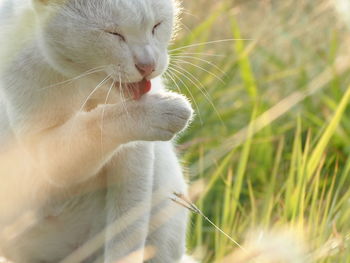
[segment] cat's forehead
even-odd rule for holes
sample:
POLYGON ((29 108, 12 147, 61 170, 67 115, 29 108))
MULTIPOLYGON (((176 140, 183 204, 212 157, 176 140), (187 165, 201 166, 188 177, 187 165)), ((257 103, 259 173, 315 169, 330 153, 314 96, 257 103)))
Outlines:
POLYGON ((152 23, 156 20, 162 20, 168 18, 172 16, 174 11, 173 8, 173 0, 72 0, 76 3, 79 2, 79 9, 84 9, 83 12, 87 11, 91 14, 99 16, 110 20, 117 21, 120 23, 128 23, 132 22, 135 23, 144 24, 148 22, 152 23))
POLYGON ((155 18, 155 16, 159 16, 168 15, 170 11, 171 4, 170 6, 171 0, 114 0, 113 9, 118 16, 128 20, 129 19, 137 19, 141 22, 148 21, 155 18))
POLYGON ((140 23, 149 21, 153 19, 159 19, 159 17, 168 16, 172 13, 172 0, 108 0, 113 2, 112 7, 113 13, 119 17, 124 18, 123 20, 139 20, 140 23))

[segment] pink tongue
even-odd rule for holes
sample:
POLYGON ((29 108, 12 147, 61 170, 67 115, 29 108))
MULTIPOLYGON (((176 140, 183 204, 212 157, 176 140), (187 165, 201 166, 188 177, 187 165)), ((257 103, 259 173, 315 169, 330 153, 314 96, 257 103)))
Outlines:
POLYGON ((137 83, 134 83, 132 84, 130 89, 133 95, 133 99, 135 100, 139 100, 144 94, 148 93, 151 89, 151 81, 149 80, 143 79, 143 80, 137 83))

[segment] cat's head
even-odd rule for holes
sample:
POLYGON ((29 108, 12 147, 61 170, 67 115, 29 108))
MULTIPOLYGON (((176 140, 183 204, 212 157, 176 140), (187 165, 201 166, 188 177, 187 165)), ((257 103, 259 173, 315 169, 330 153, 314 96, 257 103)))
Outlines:
POLYGON ((38 16, 40 37, 40 42, 45 55, 52 65, 66 75, 73 76, 101 66, 107 66, 106 73, 111 74, 114 79, 125 83, 138 82, 145 78, 150 79, 159 75, 165 70, 168 64, 167 48, 172 35, 177 13, 177 5, 176 0, 32 0, 38 16))

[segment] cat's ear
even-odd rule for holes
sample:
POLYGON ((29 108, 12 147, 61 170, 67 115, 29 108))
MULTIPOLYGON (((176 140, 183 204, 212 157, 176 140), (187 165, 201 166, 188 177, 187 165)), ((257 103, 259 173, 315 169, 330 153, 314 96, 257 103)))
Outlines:
POLYGON ((40 15, 46 15, 51 12, 48 10, 52 9, 50 7, 58 6, 63 4, 68 0, 31 0, 35 11, 40 15))
POLYGON ((32 0, 33 6, 36 8, 43 8, 41 7, 49 6, 51 4, 62 4, 67 0, 32 0))
POLYGON ((67 0, 32 0, 32 2, 36 5, 40 4, 41 5, 56 4, 60 3, 60 4, 65 2, 67 0))
POLYGON ((34 2, 34 4, 41 4, 45 5, 49 3, 51 1, 49 0, 33 0, 34 2))

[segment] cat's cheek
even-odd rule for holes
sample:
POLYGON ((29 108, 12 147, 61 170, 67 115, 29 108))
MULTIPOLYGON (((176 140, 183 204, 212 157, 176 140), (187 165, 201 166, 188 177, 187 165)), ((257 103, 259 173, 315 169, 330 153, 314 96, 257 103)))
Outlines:
POLYGON ((162 75, 167 69, 169 64, 169 59, 167 54, 166 56, 162 57, 157 60, 157 66, 155 70, 149 77, 151 79, 155 78, 162 75))
POLYGON ((164 63, 161 67, 161 74, 162 74, 168 69, 170 62, 169 57, 167 56, 165 61, 164 62, 164 63))
POLYGON ((167 51, 167 50, 166 48, 163 54, 167 54, 163 56, 165 57, 160 58, 159 60, 160 70, 163 74, 164 72, 168 67, 170 63, 170 57, 167 51))

